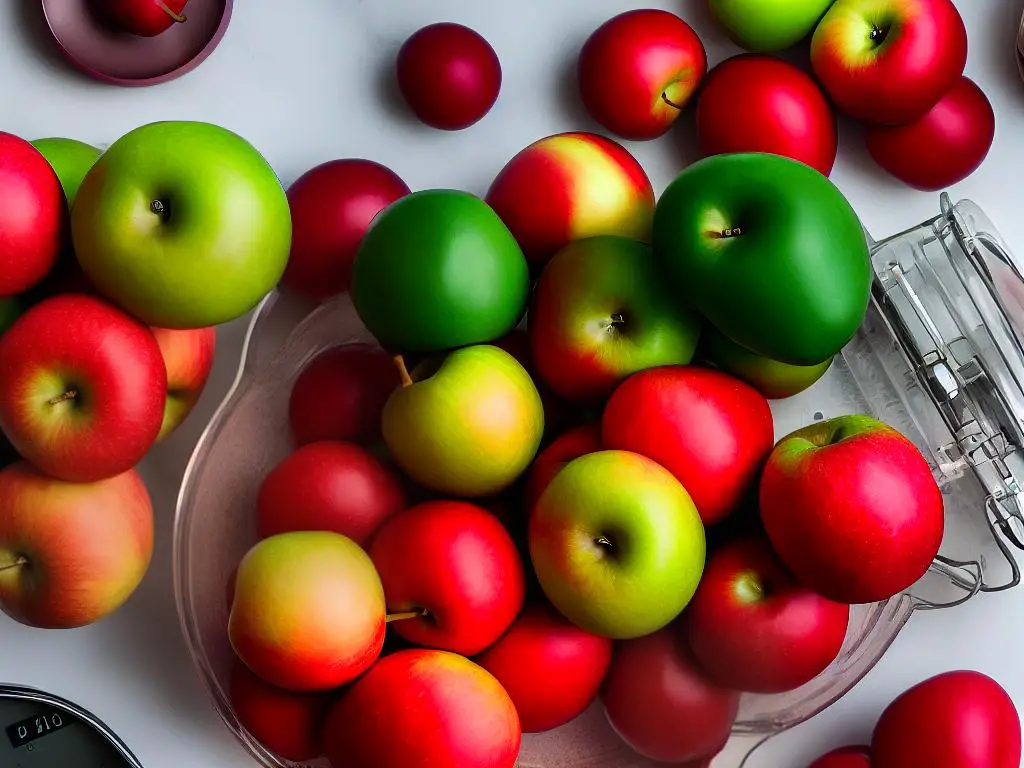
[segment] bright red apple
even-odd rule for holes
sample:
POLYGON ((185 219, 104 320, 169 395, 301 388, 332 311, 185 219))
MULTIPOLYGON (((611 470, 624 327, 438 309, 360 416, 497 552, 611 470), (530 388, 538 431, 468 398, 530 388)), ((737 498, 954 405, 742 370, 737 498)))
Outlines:
POLYGON ((670 763, 696 762, 715 755, 726 745, 738 711, 740 694, 714 685, 700 674, 688 653, 677 640, 677 628, 670 626, 653 634, 619 643, 600 696, 611 726, 632 749, 651 760, 670 763))
POLYGON ((167 394, 167 373, 158 343, 149 328, 103 300, 90 296, 67 294, 47 299, 26 311, 0 339, 0 427, 21 455, 51 476, 73 482, 88 482, 119 475, 137 464, 154 444, 162 425, 167 394))
POLYGON ((97 0, 98 7, 110 23, 125 32, 144 37, 154 37, 168 30, 177 23, 185 23, 187 19, 183 12, 188 0, 97 0))
POLYGON ((909 186, 926 191, 940 190, 967 178, 981 165, 993 144, 996 127, 993 107, 984 92, 970 79, 962 77, 929 111, 911 124, 896 126, 879 126, 867 129, 866 141, 869 154, 882 168, 909 186))
POLYGON ((961 670, 937 675, 914 686, 895 699, 883 712, 873 732, 871 747, 871 768, 905 768, 912 766, 963 768, 1018 768, 1021 764, 1021 723, 1014 702, 998 682, 980 672, 961 670))
POLYGON ((74 484, 48 477, 24 461, 0 470, 0 610, 23 624, 43 628, 74 628, 94 623, 119 609, 134 592, 147 572, 152 555, 154 531, 153 511, 147 488, 134 470, 94 483, 74 484))
POLYGON ((341 695, 328 716, 324 730, 325 752, 333 765, 351 768, 514 768, 522 739, 515 706, 499 682, 482 667, 459 655, 444 651, 413 649, 398 651, 383 658, 341 695))
POLYGON ((774 443, 774 430, 771 411, 766 399, 748 384, 715 370, 693 366, 665 366, 636 373, 619 386, 607 403, 602 419, 602 437, 605 448, 632 451, 647 456, 673 473, 692 498, 705 525, 720 521, 738 507, 757 479, 758 474, 774 443))
POLYGON ((968 38, 963 20, 953 0, 836 0, 818 24, 811 42, 811 63, 816 77, 838 108, 849 116, 874 124, 903 124, 915 121, 931 108, 953 87, 964 71, 967 57, 968 38))
POLYGON ((46 158, 27 141, 8 133, 0 132, 0 199, 4 200, 0 208, 0 297, 16 295, 26 291, 42 281, 56 264, 64 242, 66 215, 64 194, 58 178, 46 158))
POLYGON ((279 757, 286 760, 299 762, 310 761, 322 756, 323 752, 320 742, 322 724, 331 698, 321 693, 300 693, 274 687, 256 675, 240 662, 236 662, 232 668, 229 684, 229 695, 234 712, 242 726, 265 747, 279 757))
POLYGON ((683 636, 700 668, 709 679, 724 687, 755 693, 779 693, 795 689, 811 681, 836 659, 843 645, 849 622, 849 606, 823 598, 800 584, 787 572, 764 539, 749 538, 726 544, 710 556, 696 593, 687 609, 681 627, 683 636))
POLYGON ((398 175, 383 165, 366 159, 339 159, 318 165, 300 176, 289 188, 287 193, 292 217, 292 244, 288 263, 282 279, 283 285, 310 299, 319 301, 348 290, 355 255, 365 233, 378 213, 394 201, 410 193, 410 189, 398 175))
POLYGON ((561 468, 574 459, 603 449, 600 423, 591 423, 572 428, 560 435, 537 456, 528 472, 524 494, 524 506, 527 514, 532 510, 543 491, 561 468))
POLYGON ((809 165, 827 176, 831 171, 837 155, 837 135, 835 119, 827 99, 811 76, 788 62, 764 54, 742 54, 725 60, 713 68, 706 78, 698 96, 696 116, 699 147, 703 155, 749 152, 765 152, 789 157, 809 165))
POLYGON ((523 733, 533 733, 551 730, 567 723, 582 713, 596 698, 612 659, 613 644, 611 640, 590 633, 577 627, 546 603, 538 602, 527 606, 513 625, 499 641, 475 658, 476 662, 496 677, 508 693, 516 707, 523 733))
POLYGON ((778 442, 764 468, 759 489, 761 518, 774 549, 800 581, 823 596, 845 603, 868 603, 888 599, 913 585, 927 570, 940 547, 944 529, 943 498, 926 460, 911 441, 884 423, 868 416, 852 415, 818 422, 791 433, 778 442))
POLYGON ((525 597, 525 576, 520 556, 510 535, 495 516, 475 505, 459 501, 430 501, 412 507, 392 517, 376 534, 369 552, 383 583, 389 609, 392 613, 421 612, 423 616, 394 623, 393 628, 398 634, 414 643, 472 656, 492 645, 513 623, 523 606, 525 597))
POLYGON ((816 760, 807 768, 871 768, 870 749, 865 746, 848 746, 829 752, 816 760))
POLYGON ((398 53, 397 64, 398 85, 404 98, 418 118, 429 126, 446 130, 460 130, 475 124, 488 113, 498 98, 502 82, 501 64, 493 48, 478 32, 459 24, 445 22, 429 25, 419 30, 406 40, 398 53))
POLYGON ((368 443, 380 437, 382 412, 390 395, 401 383, 398 371, 390 355, 378 346, 359 343, 336 346, 321 352, 301 372, 294 383, 289 402, 289 420, 295 444, 299 446, 322 440, 335 440, 368 443))
POLYGON ((708 70, 705 48, 696 32, 678 16, 667 11, 652 9, 636 9, 617 15, 600 26, 588 39, 582 48, 578 59, 577 78, 583 103, 594 119, 610 132, 628 140, 654 139, 664 133, 673 125, 708 70))
POLYGON ((257 496, 258 536, 266 537, 290 531, 313 530, 332 531, 347 536, 365 549, 371 538, 386 520, 405 507, 405 495, 400 479, 367 450, 350 443, 323 441, 302 446, 278 463, 263 480, 257 496))
POLYGON ((176 330, 155 328, 151 329, 160 349, 165 365, 167 376, 167 395, 162 425, 157 440, 161 441, 178 428, 196 405, 204 389, 213 366, 216 347, 216 327, 176 330))

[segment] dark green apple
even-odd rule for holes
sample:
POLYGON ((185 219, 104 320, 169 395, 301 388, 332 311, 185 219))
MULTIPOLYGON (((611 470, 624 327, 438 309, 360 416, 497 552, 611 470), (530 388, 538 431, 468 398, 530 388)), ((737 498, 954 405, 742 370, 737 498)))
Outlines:
POLYGON ((866 236, 856 213, 837 187, 819 172, 795 160, 771 154, 743 153, 712 156, 687 167, 668 187, 657 204, 654 222, 654 246, 656 255, 680 294, 731 340, 761 356, 793 365, 816 365, 835 355, 855 333, 867 310, 872 275, 866 236))
POLYGON ((402 351, 435 351, 496 340, 514 328, 524 315, 529 289, 528 266, 520 247, 505 225, 486 202, 468 193, 450 190, 424 190, 397 200, 377 216, 360 245, 353 267, 351 297, 363 323, 384 347, 402 351))
POLYGON ((47 160, 57 175, 69 206, 73 203, 83 180, 102 153, 100 149, 80 141, 66 138, 51 137, 34 140, 32 144, 47 160))

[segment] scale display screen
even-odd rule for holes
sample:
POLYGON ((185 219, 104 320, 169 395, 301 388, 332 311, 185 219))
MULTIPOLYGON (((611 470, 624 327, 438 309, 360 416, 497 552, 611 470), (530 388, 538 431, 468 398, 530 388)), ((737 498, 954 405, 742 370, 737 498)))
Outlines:
POLYGON ((46 710, 44 709, 37 714, 7 726, 5 731, 12 747, 16 749, 22 747, 72 724, 76 720, 70 714, 54 709, 46 710))

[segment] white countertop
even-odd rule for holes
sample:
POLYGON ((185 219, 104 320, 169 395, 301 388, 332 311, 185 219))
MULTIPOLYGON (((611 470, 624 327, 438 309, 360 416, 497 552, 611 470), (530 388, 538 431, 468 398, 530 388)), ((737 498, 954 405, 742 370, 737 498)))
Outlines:
MULTIPOLYGON (((466 0, 242 0, 220 48, 198 69, 178 81, 145 89, 124 89, 87 80, 67 67, 47 37, 37 0, 0 1, 0 129, 26 137, 67 136, 103 146, 140 124, 162 119, 197 119, 217 123, 241 133, 265 154, 287 184, 311 166, 336 157, 365 156, 392 166, 413 188, 448 186, 482 193, 506 160, 533 140, 563 130, 593 128, 571 95, 571 66, 581 41, 606 18, 636 5, 626 0, 517 0, 513 2, 466 0), (460 133, 437 132, 415 124, 380 94, 396 47, 417 27, 439 20, 459 21, 477 29, 491 41, 503 61, 505 80, 499 104, 480 124, 460 133)), ((93 627, 67 632, 32 631, 0 617, 0 681, 35 685, 71 698, 97 713, 123 736, 147 768, 249 768, 254 765, 221 724, 200 687, 180 638, 171 585, 171 531, 176 489, 195 439, 231 381, 243 328, 238 322, 223 328, 217 370, 197 412, 182 429, 148 458, 143 467, 157 511, 157 551, 146 582, 119 613, 93 627)), ((928 676, 954 668, 974 668, 999 678, 1024 712, 1024 659, 1018 658, 1024 629, 1024 587, 1014 592, 978 598, 955 610, 916 614, 881 663, 845 699, 811 721, 775 739, 756 753, 748 768, 793 768, 842 743, 865 741, 881 709, 904 688, 928 676)), ((1024 173, 1024 88, 1016 69, 1012 46, 1022 4, 1011 0, 957 0, 970 31, 968 73, 988 92, 997 112, 997 141, 983 168, 951 191, 953 199, 971 197, 987 211, 1011 246, 1024 251, 1024 199, 1016 173, 1024 173)), ((877 171, 863 150, 857 128, 843 126, 838 164, 832 175, 876 238, 910 226, 938 212, 937 195, 910 191, 877 171)), ((660 192, 693 153, 672 136, 653 142, 631 145, 660 192)), ((701 32, 712 64, 737 51, 708 20, 704 0, 652 0, 648 6, 678 11, 701 32)))

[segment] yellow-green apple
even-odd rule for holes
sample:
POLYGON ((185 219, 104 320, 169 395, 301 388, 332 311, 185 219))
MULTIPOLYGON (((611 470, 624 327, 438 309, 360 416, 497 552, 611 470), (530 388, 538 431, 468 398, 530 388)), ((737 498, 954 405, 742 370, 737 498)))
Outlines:
POLYGON ((439 650, 407 649, 385 656, 340 696, 328 715, 324 727, 325 752, 333 765, 349 768, 434 768, 441 765, 462 768, 514 768, 522 739, 516 708, 501 684, 486 670, 461 655, 439 650))
POLYGON ((188 0, 95 0, 94 4, 107 22, 124 32, 144 37, 154 37, 170 29, 177 23, 185 23, 187 19, 183 12, 188 0))
POLYGON ((464 497, 493 496, 508 487, 525 471, 537 452, 544 430, 543 406, 539 394, 528 373, 508 352, 489 344, 461 348, 438 358, 430 358, 415 369, 411 376, 402 367, 402 385, 391 394, 382 414, 382 435, 397 464, 415 481, 438 492, 464 497))
POLYGON ((623 237, 601 236, 576 241, 563 248, 547 263, 536 286, 530 307, 529 328, 532 356, 539 378, 562 397, 595 402, 608 395, 621 380, 638 371, 657 366, 689 363, 695 354, 702 320, 666 286, 649 246, 623 237))
POLYGON ((717 686, 702 675, 689 654, 676 637, 675 627, 668 627, 649 635, 619 643, 601 694, 602 703, 611 726, 626 743, 642 756, 663 763, 700 763, 721 751, 728 739, 738 711, 740 693, 717 686))
POLYGON ((634 452, 605 450, 585 455, 568 463, 548 485, 532 511, 529 526, 529 552, 542 589, 555 608, 581 628, 612 639, 626 639, 653 633, 670 622, 687 606, 699 583, 705 560, 705 538, 703 525, 689 494, 667 469, 634 452))
POLYGON ((96 147, 74 139, 52 137, 33 140, 32 144, 48 161, 58 177, 68 206, 73 204, 79 188, 86 175, 103 152, 96 147))
POLYGON ((269 684, 237 660, 232 667, 229 683, 229 695, 233 710, 240 724, 261 744, 280 758, 296 762, 312 761, 322 756, 321 733, 323 719, 332 700, 329 695, 322 692, 302 692, 288 691, 269 684))
POLYGON ((828 600, 799 583, 783 566, 765 539, 750 537, 731 542, 713 552, 709 559, 699 586, 680 624, 681 634, 702 672, 711 680, 722 687, 757 693, 779 693, 795 689, 809 682, 826 669, 838 656, 847 632, 850 610, 849 605, 828 600))
POLYGON ((953 0, 836 0, 824 15, 814 32, 811 45, 811 63, 816 77, 838 108, 849 116, 874 124, 906 124, 918 119, 955 85, 963 73, 967 59, 968 39, 963 20, 953 0))
POLYGON ((8 133, 0 132, 0 197, 3 201, 0 211, 0 297, 23 293, 43 280, 55 265, 63 247, 66 229, 66 209, 63 192, 58 178, 44 156, 27 141, 8 133))
POLYGON ((628 140, 653 139, 665 133, 673 124, 699 85, 707 69, 707 58, 703 44, 693 29, 678 16, 667 11, 654 9, 634 9, 613 17, 592 33, 580 51, 577 67, 577 78, 582 101, 593 118, 610 132, 628 140))
POLYGON ((75 484, 48 477, 26 462, 18 462, 0 471, 0 609, 19 622, 39 628, 76 628, 96 622, 120 608, 135 591, 149 568, 153 547, 154 525, 150 495, 135 469, 98 482, 75 484))
POLYGON ((708 323, 703 326, 698 354, 727 373, 750 384, 768 399, 783 399, 802 392, 823 377, 832 364, 833 358, 829 358, 819 364, 806 366, 788 364, 759 355, 734 342, 708 323))
POLYGON ((278 463, 263 479, 257 495, 257 532, 262 538, 290 531, 313 530, 333 531, 348 537, 364 548, 384 522, 406 506, 405 492, 400 479, 370 452, 354 444, 337 441, 319 441, 301 446, 278 463))
POLYGON ((775 52, 790 48, 811 34, 833 0, 709 0, 708 4, 713 15, 725 28, 729 36, 736 44, 749 51, 764 52, 775 52))
POLYGON ((634 374, 619 386, 607 403, 602 418, 602 439, 606 448, 636 452, 650 458, 670 471, 687 490, 705 524, 718 523, 738 509, 756 488, 758 474, 774 443, 774 429, 771 409, 766 399, 751 386, 720 371, 694 366, 663 366, 634 374))
POLYGON ((165 365, 167 377, 167 396, 162 424, 157 440, 163 440, 183 422, 199 400, 213 366, 216 344, 216 328, 179 330, 156 328, 151 329, 160 349, 165 365))
POLYGON ((90 482, 120 474, 137 464, 154 444, 163 420, 168 380, 159 346, 149 329, 113 305, 92 296, 68 294, 46 299, 25 312, 0 339, 0 427, 21 455, 50 476, 73 482, 90 482))
POLYGON ((387 620, 384 593, 379 576, 365 551, 344 535, 326 531, 288 532, 261 540, 248 551, 238 566, 228 627, 229 640, 238 657, 255 673, 273 685, 293 691, 317 691, 338 688, 364 673, 379 657, 384 639, 387 620))
POLYGON ((849 415, 818 422, 792 432, 777 443, 763 470, 759 492, 761 518, 776 553, 802 583, 831 600, 856 604, 885 600, 912 586, 926 572, 941 545, 944 529, 943 498, 927 462, 913 442, 891 427, 866 415, 849 415))
POLYGON ((567 463, 581 456, 602 450, 601 429, 599 423, 588 423, 571 428, 560 435, 538 454, 528 473, 524 490, 524 505, 526 514, 529 514, 550 482, 567 463))
POLYGON ((651 183, 639 162, 617 142, 592 133, 575 132, 554 135, 538 140, 521 151, 506 164, 490 186, 486 199, 515 237, 529 262, 538 267, 565 245, 575 240, 598 235, 618 235, 650 243, 655 197, 651 183))
POLYGON ((857 745, 839 748, 828 753, 815 760, 808 768, 871 768, 870 750, 869 746, 861 746, 857 745))
POLYGON ((525 576, 520 556, 509 534, 496 516, 469 502, 440 500, 421 503, 391 517, 373 538, 369 553, 383 583, 389 609, 397 614, 417 614, 415 618, 393 624, 395 632, 410 642, 451 651, 469 656, 479 653, 492 644, 510 627, 523 607, 525 596, 525 576))
POLYGON ((528 604, 508 632, 496 643, 473 660, 495 676, 508 693, 516 707, 523 733, 544 732, 564 725, 582 713, 596 698, 612 659, 613 641, 586 631, 571 623, 545 601, 528 604))
POLYGON ((222 127, 200 122, 164 121, 138 127, 115 141, 93 166, 80 186, 71 215, 72 236, 77 260, 96 289, 148 325, 163 328, 201 328, 226 322, 247 313, 277 284, 284 272, 291 244, 291 219, 286 193, 270 165, 249 142, 222 127))

